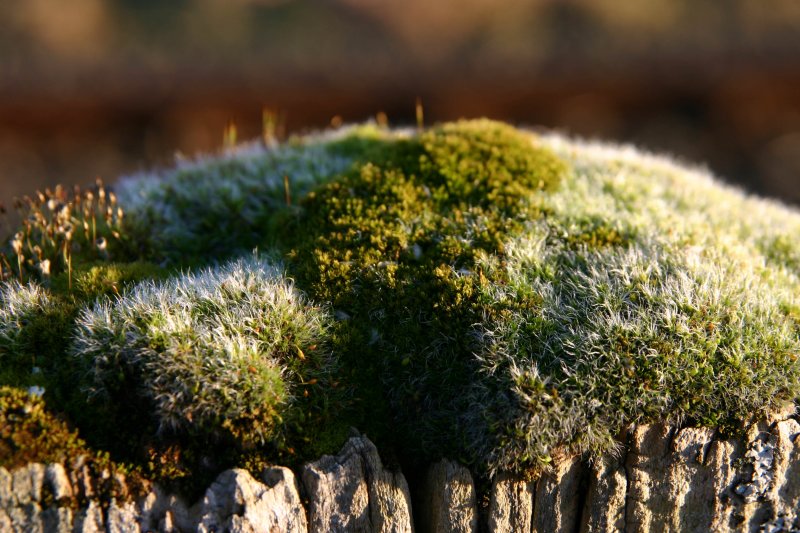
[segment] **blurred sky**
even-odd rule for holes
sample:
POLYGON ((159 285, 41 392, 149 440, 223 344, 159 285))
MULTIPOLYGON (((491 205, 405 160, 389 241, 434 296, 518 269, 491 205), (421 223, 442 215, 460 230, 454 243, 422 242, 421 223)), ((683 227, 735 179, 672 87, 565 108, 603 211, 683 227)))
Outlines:
POLYGON ((264 105, 283 112, 290 132, 326 127, 337 114, 347 121, 362 121, 383 110, 394 125, 413 122, 415 98, 422 97, 427 122, 464 117, 485 116, 587 136, 627 141, 710 166, 717 174, 757 192, 800 204, 800 2, 796 0, 638 0, 630 3, 613 0, 171 0, 4 0, 0 5, 0 201, 56 182, 83 183, 169 162, 176 152, 191 153, 219 148, 225 123, 234 119, 241 139, 259 136, 264 105))

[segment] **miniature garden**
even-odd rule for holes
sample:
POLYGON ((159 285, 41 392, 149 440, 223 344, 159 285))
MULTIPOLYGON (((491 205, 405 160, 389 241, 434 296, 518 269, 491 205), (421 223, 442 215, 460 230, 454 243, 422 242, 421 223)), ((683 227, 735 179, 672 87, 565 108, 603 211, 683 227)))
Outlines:
POLYGON ((0 466, 59 460, 82 452, 105 464, 188 491, 202 488, 225 468, 301 463, 339 450, 353 426, 373 439, 388 462, 409 468, 448 456, 483 474, 539 472, 559 456, 578 453, 603 454, 619 447, 618 433, 631 424, 658 421, 731 430, 737 423, 779 408, 800 396, 800 245, 800 213, 774 202, 750 197, 709 177, 706 172, 625 148, 536 133, 487 119, 447 123, 424 129, 394 129, 368 124, 274 142, 248 144, 157 172, 127 177, 114 186, 59 187, 15 201, 16 219, 0 261, 0 466))

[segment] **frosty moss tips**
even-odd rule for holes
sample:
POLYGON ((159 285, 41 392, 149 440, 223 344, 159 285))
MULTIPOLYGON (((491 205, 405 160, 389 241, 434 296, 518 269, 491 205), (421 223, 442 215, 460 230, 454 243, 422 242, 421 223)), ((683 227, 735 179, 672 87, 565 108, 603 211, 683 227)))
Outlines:
MULTIPOLYGON (((12 242, 4 255, 14 277, 30 277, 3 285, 0 361, 18 369, 0 374, 7 386, 44 386, 44 400, 51 409, 64 413, 95 446, 107 446, 99 435, 121 431, 114 453, 149 465, 158 453, 192 469, 305 457, 335 448, 352 425, 407 462, 451 456, 485 471, 542 469, 556 453, 603 453, 616 446, 615 435, 628 424, 661 420, 729 428, 735 421, 774 409, 800 397, 800 301, 800 213, 776 203, 752 198, 718 183, 705 173, 624 147, 577 142, 557 136, 539 136, 492 120, 450 122, 418 133, 363 126, 291 140, 287 145, 241 150, 219 158, 200 159, 157 176, 132 177, 117 187, 115 201, 125 218, 115 217, 110 252, 71 255, 68 280, 62 270, 48 278, 18 267, 12 242), (70 341, 32 344, 30 331, 48 330, 70 341), (44 369, 41 379, 30 376, 33 367, 44 369)), ((30 234, 25 245, 35 251, 37 235, 30 234)))
POLYGON ((325 311, 309 304, 283 275, 281 267, 257 256, 159 283, 142 283, 116 301, 100 301, 79 315, 72 354, 85 362, 91 375, 90 393, 103 403, 128 404, 138 398, 148 403, 160 431, 196 434, 208 433, 218 439, 228 433, 248 446, 275 440, 304 399, 304 384, 329 380, 334 367, 326 346, 326 334, 331 319, 325 311))

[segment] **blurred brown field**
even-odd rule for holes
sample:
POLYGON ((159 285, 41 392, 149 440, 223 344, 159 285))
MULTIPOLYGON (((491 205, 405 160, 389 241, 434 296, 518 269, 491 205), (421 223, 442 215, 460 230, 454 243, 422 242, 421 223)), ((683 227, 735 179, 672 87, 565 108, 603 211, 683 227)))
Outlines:
POLYGON ((698 2, 690 0, 641 0, 633 3, 604 0, 403 0, 231 0, 71 0, 13 0, 0 4, 0 200, 9 203, 12 198, 58 182, 80 184, 169 163, 174 155, 219 149, 226 123, 235 122, 240 141, 261 135, 263 107, 281 111, 289 133, 327 127, 335 116, 346 122, 362 121, 384 111, 392 124, 412 124, 416 97, 424 102, 426 123, 462 117, 486 116, 534 127, 552 128, 576 135, 624 141, 710 167, 716 174, 757 193, 800 204, 800 3, 795 0, 698 2))

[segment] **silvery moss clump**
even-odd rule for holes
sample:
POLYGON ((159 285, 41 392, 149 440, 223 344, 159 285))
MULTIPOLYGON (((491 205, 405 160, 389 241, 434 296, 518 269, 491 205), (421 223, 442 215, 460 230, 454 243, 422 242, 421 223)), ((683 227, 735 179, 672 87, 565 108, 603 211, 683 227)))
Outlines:
POLYGON ((632 422, 664 420, 726 428, 751 416, 759 416, 783 402, 798 399, 798 267, 791 243, 800 233, 798 214, 774 202, 752 199, 712 181, 705 173, 676 166, 666 160, 605 146, 575 144, 555 137, 547 143, 571 162, 571 175, 559 190, 543 199, 542 208, 549 215, 531 224, 524 234, 513 240, 501 262, 491 257, 482 268, 503 272, 483 288, 492 302, 515 311, 501 320, 486 321, 479 326, 482 338, 479 357, 485 378, 472 383, 473 406, 481 406, 464 417, 465 422, 479 415, 492 423, 470 425, 469 441, 482 444, 481 455, 500 468, 549 457, 555 442, 567 442, 575 450, 603 451, 614 446, 615 431, 632 422), (520 308, 519 303, 534 300, 537 305, 520 308))
MULTIPOLYGON (((201 159, 160 175, 128 178, 116 193, 125 215, 122 238, 131 260, 160 264, 173 278, 156 282, 141 268, 138 284, 75 299, 69 348, 49 356, 80 363, 77 380, 89 410, 115 404, 122 416, 97 417, 123 426, 126 410, 152 422, 151 442, 174 438, 183 445, 203 439, 232 442, 241 450, 288 450, 300 459, 339 447, 343 433, 325 431, 336 424, 356 426, 405 461, 456 458, 486 471, 541 469, 560 453, 604 453, 617 446, 615 435, 629 423, 663 420, 728 428, 800 397, 799 339, 800 213, 779 204, 750 197, 714 181, 705 173, 623 147, 585 143, 483 120, 448 123, 418 132, 365 126, 297 139, 277 148, 247 147, 218 159, 201 159), (252 256, 254 246, 270 256, 252 256)), ((76 276, 93 268, 92 286, 108 288, 97 265, 77 265, 76 276)), ((53 283, 49 290, 55 298, 67 299, 74 288, 53 283)))
POLYGON ((278 149, 268 149, 259 144, 244 145, 218 158, 203 158, 181 162, 177 168, 157 174, 144 174, 123 179, 116 189, 121 204, 134 215, 126 221, 126 233, 133 238, 134 254, 145 255, 158 260, 185 261, 190 258, 200 263, 237 253, 248 253, 263 242, 265 234, 270 231, 277 212, 290 207, 292 200, 300 198, 316 185, 349 168, 354 161, 348 154, 336 149, 337 143, 327 141, 331 136, 324 135, 303 140, 295 139, 278 149))
POLYGON ((19 386, 35 387, 35 391, 39 392, 41 368, 36 360, 36 354, 30 344, 30 337, 27 326, 41 316, 53 305, 51 296, 37 284, 22 284, 15 280, 0 285, 0 375, 3 382, 19 386))
POLYGON ((219 439, 229 434, 247 447, 275 441, 284 429, 284 424, 303 415, 295 412, 304 396, 318 395, 322 383, 328 384, 335 368, 326 344, 331 318, 325 310, 308 302, 285 277, 281 266, 261 257, 251 257, 160 282, 143 282, 113 301, 103 300, 79 314, 72 350, 74 356, 85 361, 91 375, 88 392, 96 402, 126 403, 132 394, 152 404, 152 414, 160 432, 206 435, 219 439))

